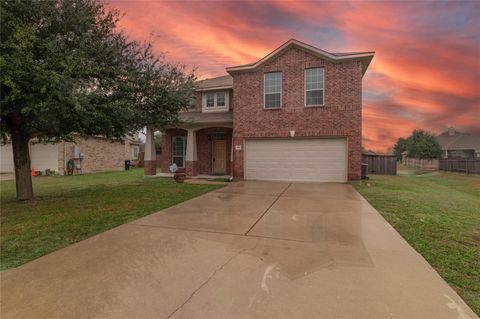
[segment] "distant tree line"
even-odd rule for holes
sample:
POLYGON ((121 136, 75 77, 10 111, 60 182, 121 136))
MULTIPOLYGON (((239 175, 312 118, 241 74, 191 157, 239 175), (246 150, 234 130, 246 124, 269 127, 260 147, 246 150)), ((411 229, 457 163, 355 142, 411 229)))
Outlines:
POLYGON ((402 153, 407 152, 407 156, 411 158, 426 159, 435 159, 441 157, 441 147, 437 140, 435 136, 425 131, 416 129, 412 133, 409 137, 405 138, 402 137, 398 139, 394 146, 393 152, 399 161, 402 157, 402 153))

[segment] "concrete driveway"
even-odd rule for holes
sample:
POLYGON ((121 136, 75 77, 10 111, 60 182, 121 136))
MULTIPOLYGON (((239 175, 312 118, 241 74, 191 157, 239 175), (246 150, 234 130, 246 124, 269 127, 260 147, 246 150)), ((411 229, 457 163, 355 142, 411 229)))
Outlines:
POLYGON ((440 277, 349 184, 313 184, 258 182, 240 182, 172 207, 65 248, 22 266, 1 273, 1 318, 285 318, 436 318, 478 318, 440 277))

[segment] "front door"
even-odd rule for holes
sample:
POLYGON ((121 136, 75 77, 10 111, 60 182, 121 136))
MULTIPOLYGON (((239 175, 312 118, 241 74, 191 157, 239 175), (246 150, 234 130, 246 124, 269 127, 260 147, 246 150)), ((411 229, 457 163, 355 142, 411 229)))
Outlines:
POLYGON ((216 174, 226 174, 226 140, 213 140, 213 159, 212 157, 213 165, 213 173, 216 174))

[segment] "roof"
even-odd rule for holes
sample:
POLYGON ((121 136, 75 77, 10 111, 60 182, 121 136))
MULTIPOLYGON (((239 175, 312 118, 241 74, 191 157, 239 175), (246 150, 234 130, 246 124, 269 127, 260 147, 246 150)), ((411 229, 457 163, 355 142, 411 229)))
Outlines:
POLYGON ((476 134, 462 133, 454 130, 454 129, 450 129, 437 136, 437 139, 443 150, 455 150, 467 149, 480 150, 480 134, 476 134))
POLYGON ((295 47, 334 63, 337 63, 351 61, 362 61, 362 74, 365 73, 374 55, 375 51, 358 52, 331 53, 312 46, 295 39, 291 39, 269 54, 256 62, 248 64, 230 67, 227 68, 227 72, 230 74, 237 72, 255 69, 270 60, 276 57, 291 47, 295 47))
POLYGON ((233 80, 232 76, 228 75, 224 75, 224 76, 217 77, 209 79, 198 81, 195 84, 197 91, 203 91, 217 89, 229 88, 233 88, 233 80))
POLYGON ((178 115, 180 122, 184 123, 207 124, 233 123, 233 116, 232 112, 213 112, 209 113, 197 112, 183 112, 178 115))

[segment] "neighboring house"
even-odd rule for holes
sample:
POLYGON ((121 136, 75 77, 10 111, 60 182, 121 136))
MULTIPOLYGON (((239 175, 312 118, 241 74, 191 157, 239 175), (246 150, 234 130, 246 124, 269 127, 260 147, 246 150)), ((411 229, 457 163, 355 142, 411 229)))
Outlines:
MULTIPOLYGON (((181 124, 174 128, 164 130, 162 144, 162 171, 167 172, 170 164, 175 163, 181 167, 185 167, 187 175, 193 176, 201 174, 216 175, 232 175, 236 178, 254 180, 327 181, 341 182, 361 179, 361 140, 362 78, 374 56, 374 52, 329 53, 299 41, 291 39, 261 60, 250 64, 226 68, 228 75, 197 82, 195 103, 188 111, 179 113, 181 124)), ((145 161, 145 175, 155 175, 152 135, 155 128, 148 128, 145 161)))
POLYGON ((469 158, 480 157, 480 134, 475 134, 461 133, 457 131, 452 127, 451 127, 446 131, 437 136, 437 139, 442 149, 442 158, 469 158))
MULTIPOLYGON (((31 167, 38 171, 44 172, 48 169, 57 173, 64 174, 67 163, 70 159, 74 159, 75 167, 74 173, 82 173, 124 169, 124 160, 129 159, 133 160, 137 159, 140 147, 140 142, 137 137, 127 138, 120 142, 112 142, 105 138, 101 137, 90 137, 86 139, 82 138, 76 139, 75 143, 67 142, 53 143, 30 143, 30 149, 31 167)), ((11 143, 1 144, 1 161, 0 163, 1 173, 9 173, 14 172, 13 156, 11 143)))

